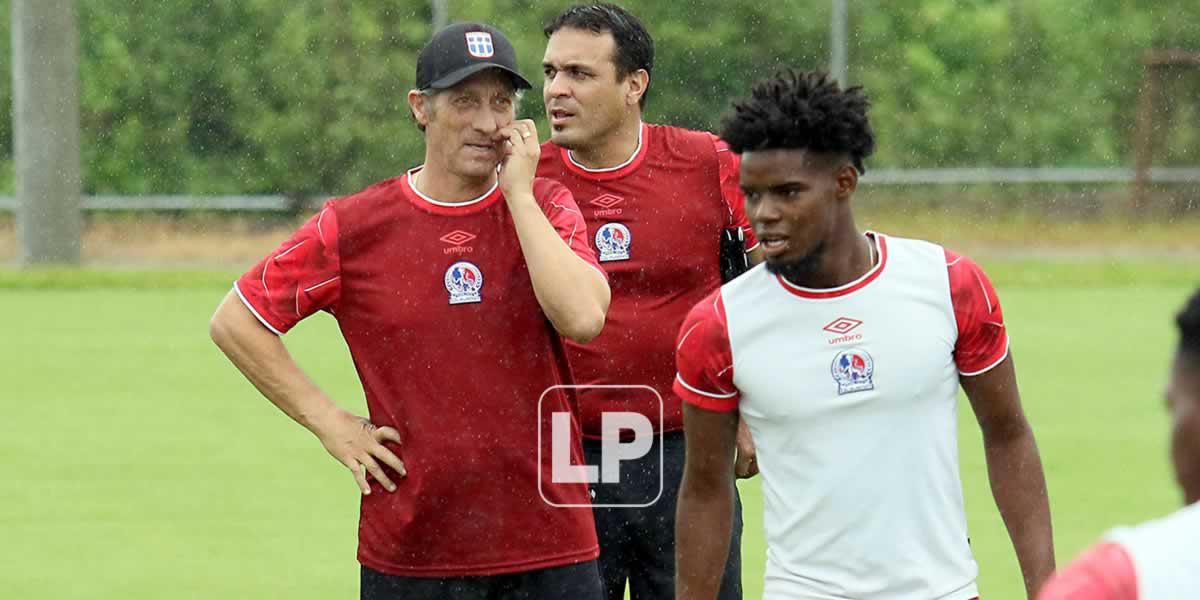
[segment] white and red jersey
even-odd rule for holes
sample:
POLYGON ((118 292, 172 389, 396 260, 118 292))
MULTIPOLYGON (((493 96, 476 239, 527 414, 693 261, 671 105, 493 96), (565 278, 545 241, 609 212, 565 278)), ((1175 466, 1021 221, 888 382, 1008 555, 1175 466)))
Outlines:
POLYGON ((1039 595, 1039 600, 1193 600, 1200 596, 1200 502, 1189 506, 1167 517, 1135 527, 1119 528, 1107 533, 1105 541, 1087 551, 1048 582, 1039 595))
POLYGON ((959 474, 957 439, 957 394, 960 376, 983 374, 1006 359, 1008 343, 999 302, 989 280, 973 262, 930 243, 869 233, 879 257, 876 265, 861 278, 837 289, 800 288, 758 266, 722 288, 691 310, 678 336, 676 392, 687 402, 712 411, 739 411, 755 441, 763 488, 768 555, 764 597, 797 599, 966 600, 976 597, 977 566, 970 550, 959 474))
MULTIPOLYGON (((744 215, 744 202, 738 181, 739 157, 713 134, 666 126, 642 124, 636 151, 628 162, 612 169, 590 170, 577 163, 568 151, 547 141, 543 146, 537 175, 561 181, 572 192, 586 220, 599 261, 609 275, 612 297, 603 332, 585 346, 568 342, 569 359, 578 383, 590 385, 645 385, 654 388, 664 401, 662 431, 682 429, 680 400, 671 392, 674 375, 674 340, 681 322, 693 305, 721 285, 719 242, 723 228, 742 227, 748 250, 757 244, 744 215)), ((660 410, 652 396, 631 400, 624 389, 590 388, 580 392, 581 420, 585 436, 600 437, 600 414, 606 410, 635 410, 645 415, 658 427, 660 410)))
MULTIPOLYGON (((396 449, 408 472, 391 494, 372 480, 373 493, 362 498, 358 556, 363 565, 389 574, 419 577, 477 576, 532 570, 597 558, 598 546, 590 509, 553 508, 547 503, 587 505, 589 496, 584 484, 539 486, 539 472, 550 481, 550 461, 539 461, 539 451, 550 453, 549 426, 539 437, 539 400, 550 386, 572 384, 561 341, 539 306, 508 206, 497 188, 466 204, 445 204, 424 196, 411 186, 411 173, 330 202, 281 246, 238 280, 234 289, 263 325, 280 335, 317 310, 334 314, 361 379, 372 423, 397 429, 403 441, 396 449)), ((538 178, 533 192, 549 221, 576 254, 599 269, 586 238, 586 226, 568 190, 556 182, 538 178)), ((575 400, 560 388, 541 399, 555 412, 573 412, 575 400)), ((578 443, 572 449, 574 465, 583 463, 578 443)))

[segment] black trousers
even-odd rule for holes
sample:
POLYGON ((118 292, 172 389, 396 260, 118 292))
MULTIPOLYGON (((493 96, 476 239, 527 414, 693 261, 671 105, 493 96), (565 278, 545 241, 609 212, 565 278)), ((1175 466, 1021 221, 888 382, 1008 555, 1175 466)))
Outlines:
POLYGON ((390 575, 363 566, 361 570, 360 589, 360 600, 601 600, 603 596, 596 560, 580 563, 519 573, 492 576, 437 578, 420 578, 390 575))
MULTIPOLYGON (((592 485, 593 504, 643 504, 655 496, 659 486, 659 445, 662 445, 662 495, 654 504, 641 508, 593 508, 600 547, 599 566, 607 600, 623 600, 627 580, 632 600, 672 600, 675 596, 675 522, 676 502, 682 478, 685 455, 684 434, 680 431, 656 436, 651 450, 643 458, 621 462, 620 482, 614 484, 598 483, 592 485)), ((730 552, 718 598, 722 600, 738 600, 742 598, 740 545, 743 525, 740 497, 735 495, 735 510, 730 552)), ((600 465, 601 443, 597 440, 584 440, 583 447, 587 464, 600 465)))

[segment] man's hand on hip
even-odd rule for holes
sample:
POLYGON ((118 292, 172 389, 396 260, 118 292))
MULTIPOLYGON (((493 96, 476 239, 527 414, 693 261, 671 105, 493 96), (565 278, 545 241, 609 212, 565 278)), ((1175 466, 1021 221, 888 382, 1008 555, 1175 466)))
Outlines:
POLYGON ((366 419, 339 408, 317 424, 314 431, 327 451, 351 471, 363 495, 370 495, 370 488, 366 476, 368 472, 390 492, 395 491, 396 486, 379 463, 383 462, 402 478, 406 476, 406 470, 402 461, 391 451, 383 445, 383 441, 401 442, 399 433, 392 427, 377 427, 366 419))

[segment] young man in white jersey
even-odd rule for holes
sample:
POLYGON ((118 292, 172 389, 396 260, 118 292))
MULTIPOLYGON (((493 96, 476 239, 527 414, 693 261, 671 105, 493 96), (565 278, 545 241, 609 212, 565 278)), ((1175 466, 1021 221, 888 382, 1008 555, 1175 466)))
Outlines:
POLYGON ((739 415, 753 433, 763 485, 768 552, 764 597, 813 600, 970 600, 978 597, 976 564, 969 545, 958 464, 956 407, 959 385, 965 390, 981 428, 993 494, 1015 548, 1030 599, 1055 567, 1045 479, 1033 434, 1022 409, 999 302, 988 279, 975 263, 935 244, 858 230, 850 202, 875 142, 867 115, 869 103, 861 88, 842 89, 826 74, 786 71, 760 83, 727 115, 720 135, 741 158, 740 175, 748 215, 767 260, 698 304, 683 323, 677 345, 677 392, 683 399, 687 458, 677 517, 677 598, 712 599, 719 584, 731 518, 735 439, 739 415))
POLYGON ((1116 529, 1049 581, 1041 593, 1040 600, 1189 600, 1200 597, 1200 289, 1190 299, 1176 320, 1180 335, 1166 392, 1167 406, 1172 419, 1171 452, 1174 470, 1187 506, 1170 516, 1134 527, 1116 529))

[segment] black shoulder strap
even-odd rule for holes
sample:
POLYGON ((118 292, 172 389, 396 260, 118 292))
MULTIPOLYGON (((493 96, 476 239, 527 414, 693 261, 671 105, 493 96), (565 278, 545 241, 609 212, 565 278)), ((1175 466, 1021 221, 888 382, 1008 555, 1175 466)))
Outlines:
POLYGON ((731 227, 722 230, 720 242, 720 261, 722 282, 727 283, 748 270, 749 264, 745 249, 744 231, 739 227, 731 227))

